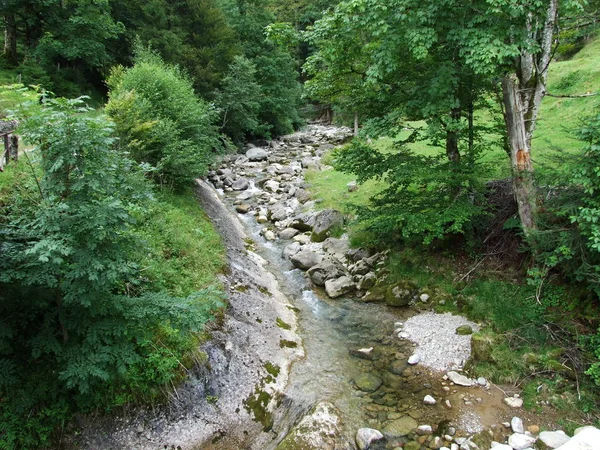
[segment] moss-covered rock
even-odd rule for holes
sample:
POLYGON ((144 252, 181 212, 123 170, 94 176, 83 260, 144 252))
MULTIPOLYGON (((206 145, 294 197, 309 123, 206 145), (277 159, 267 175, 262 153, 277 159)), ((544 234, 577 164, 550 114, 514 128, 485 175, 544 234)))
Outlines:
POLYGON ((368 392, 373 392, 377 390, 381 386, 382 382, 381 378, 369 373, 364 373, 357 376, 354 381, 358 388, 363 391, 368 392))
POLYGON ((284 439, 276 448, 276 450, 334 450, 336 444, 340 439, 342 428, 339 411, 330 403, 326 402, 320 402, 311 413, 303 418, 300 422, 284 439))
POLYGON ((492 350, 494 345, 495 345, 496 335, 489 333, 476 333, 471 336, 471 355, 472 359, 476 362, 493 362, 492 354, 492 350))
POLYGON ((418 422, 410 416, 405 416, 401 418, 393 421, 387 425, 383 430, 384 435, 389 438, 392 439, 405 436, 409 434, 413 431, 418 427, 418 422))
POLYGON ((467 325, 462 325, 456 328, 456 334, 461 335, 469 335, 473 334, 473 330, 471 326, 467 325))
POLYGON ((402 281, 389 286, 387 290, 386 289, 385 300, 386 304, 397 307, 406 306, 410 303, 414 296, 417 288, 414 284, 409 281, 402 281))

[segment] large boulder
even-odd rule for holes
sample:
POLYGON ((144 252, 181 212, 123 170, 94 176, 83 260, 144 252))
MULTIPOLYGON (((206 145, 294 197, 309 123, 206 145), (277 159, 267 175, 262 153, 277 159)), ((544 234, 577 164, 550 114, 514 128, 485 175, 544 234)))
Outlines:
POLYGON ((301 251, 301 244, 297 242, 293 242, 285 247, 282 252, 282 254, 283 258, 287 259, 291 259, 291 257, 301 251))
POLYGON ((268 152, 265 150, 260 148, 254 147, 255 148, 250 148, 246 153, 246 157, 247 157, 249 161, 253 162, 262 161, 266 160, 268 157, 268 152))
POLYGON ((316 407, 311 414, 304 417, 300 422, 284 439, 276 448, 276 450, 332 450, 337 449, 341 439, 342 427, 339 411, 331 403, 325 402, 321 402, 316 407))
POLYGON ((332 298, 336 298, 349 292, 355 289, 355 285, 352 279, 346 276, 341 277, 336 279, 327 280, 325 283, 325 289, 328 296, 332 298))
MULTIPOLYGON (((556 449, 565 444, 571 439, 564 431, 559 430, 557 431, 544 431, 539 434, 538 439, 549 449, 556 449)), ((600 444, 600 441, 597 443, 600 444)))
POLYGON ((327 209, 316 214, 314 226, 313 224, 311 239, 315 242, 323 242, 329 235, 332 230, 337 227, 341 227, 343 224, 343 214, 337 210, 327 209))
POLYGON ((345 261, 346 255, 350 248, 350 244, 348 239, 340 239, 331 237, 326 239, 323 242, 322 248, 326 253, 330 254, 341 261, 345 261))
POLYGON ((239 178, 233 182, 231 186, 233 190, 240 191, 247 190, 249 187, 249 181, 245 178, 239 178))
POLYGON ((394 284, 388 287, 385 296, 385 301, 387 305, 394 306, 407 306, 413 298, 415 294, 416 289, 415 285, 407 281, 403 281, 394 284))
POLYGON ((302 232, 311 231, 315 223, 316 216, 312 213, 303 213, 294 218, 291 224, 291 227, 296 229, 302 232))
POLYGON ((368 392, 373 392, 377 390, 382 385, 383 381, 378 377, 372 374, 368 373, 363 373, 359 375, 354 379, 356 385, 361 391, 368 392))
POLYGON ((285 206, 281 203, 276 203, 268 208, 267 213, 267 217, 270 221, 274 222, 281 221, 287 218, 287 211, 285 206))
POLYGON ((307 272, 312 281, 317 285, 321 286, 325 285, 326 281, 344 276, 345 272, 342 264, 336 261, 328 260, 324 260, 324 261, 310 268, 307 272))
POLYGON ((566 443, 557 448, 560 450, 594 450, 598 448, 598 443, 600 443, 600 429, 591 426, 587 426, 580 429, 575 430, 575 435, 566 443))
POLYGON ((305 270, 309 269, 314 266, 318 264, 322 261, 322 256, 314 252, 307 250, 302 250, 297 253, 291 256, 290 259, 293 265, 297 268, 305 270))

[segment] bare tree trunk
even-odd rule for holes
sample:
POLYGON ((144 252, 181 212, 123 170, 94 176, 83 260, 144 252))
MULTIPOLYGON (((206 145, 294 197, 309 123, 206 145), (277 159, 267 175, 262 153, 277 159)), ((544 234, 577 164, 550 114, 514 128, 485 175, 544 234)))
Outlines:
POLYGON ((15 19, 14 14, 7 14, 4 18, 5 26, 4 49, 4 55, 7 60, 10 64, 15 65, 18 63, 17 52, 17 33, 15 19))
POLYGON ((530 156, 530 141, 528 140, 517 76, 513 73, 504 77, 502 82, 503 92, 503 100, 512 167, 513 179, 513 187, 522 226, 526 236, 532 230, 536 230, 535 217, 537 199, 534 181, 534 171, 530 156))
POLYGON ((461 114, 461 110, 457 108, 452 110, 451 115, 452 120, 450 126, 450 131, 446 131, 446 153, 449 161, 456 163, 460 163, 460 154, 458 144, 458 133, 454 129, 454 123, 460 119, 461 114))
POLYGON ((358 136, 359 130, 359 121, 358 114, 356 111, 354 114, 354 136, 358 136))

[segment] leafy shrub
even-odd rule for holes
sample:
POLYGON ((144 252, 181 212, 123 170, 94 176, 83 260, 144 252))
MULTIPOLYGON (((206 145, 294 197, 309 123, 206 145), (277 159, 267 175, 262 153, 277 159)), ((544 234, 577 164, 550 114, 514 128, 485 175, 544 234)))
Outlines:
POLYGON ((156 175, 157 181, 173 186, 179 189, 189 184, 194 178, 204 175, 215 156, 223 147, 217 128, 213 123, 216 118, 216 114, 207 103, 195 96, 191 81, 178 67, 165 64, 159 56, 147 50, 140 50, 134 66, 128 69, 119 66, 113 70, 107 82, 110 90, 106 111, 116 123, 117 132, 129 152, 136 161, 152 164, 157 170, 156 175))

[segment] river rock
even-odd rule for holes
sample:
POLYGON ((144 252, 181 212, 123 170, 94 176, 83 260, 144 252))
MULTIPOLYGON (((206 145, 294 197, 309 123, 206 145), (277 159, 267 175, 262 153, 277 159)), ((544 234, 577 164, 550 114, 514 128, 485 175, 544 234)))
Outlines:
POLYGON ((413 365, 415 365, 419 363, 421 359, 419 355, 415 354, 412 354, 408 359, 408 364, 413 365))
POLYGON ((456 330, 456 334, 461 335, 469 335, 473 334, 473 330, 471 326, 467 325, 460 325, 456 330))
POLYGON ((271 192, 274 193, 280 188, 280 184, 277 181, 270 179, 263 184, 263 188, 266 190, 271 192))
POLYGON ((351 278, 345 276, 335 279, 327 280, 325 283, 325 289, 328 296, 332 298, 336 298, 351 291, 355 289, 355 285, 351 278))
POLYGON ((511 397, 507 397, 503 399, 504 403, 513 408, 519 408, 523 406, 523 400, 520 398, 511 397))
POLYGON ((299 233, 299 231, 293 228, 287 228, 279 232, 279 235, 280 239, 286 240, 290 240, 291 239, 299 233))
MULTIPOLYGON (((571 439, 564 431, 558 430, 560 431, 544 431, 539 434, 538 439, 543 443, 550 449, 556 449, 565 444, 571 439)), ((598 443, 600 447, 600 440, 598 443)))
POLYGON ((328 402, 321 402, 316 407, 311 414, 304 417, 300 422, 285 438, 276 448, 276 450, 334 450, 342 432, 342 426, 340 418, 340 412, 336 409, 334 405, 328 402))
POLYGON ((598 449, 598 443, 600 443, 600 431, 597 427, 587 426, 580 429, 576 430, 575 434, 569 441, 558 448, 558 450, 594 450, 598 449))
POLYGON ((267 217, 270 221, 275 222, 281 221, 286 219, 288 214, 285 206, 281 203, 276 203, 269 208, 267 212, 267 217))
POLYGON ((450 371, 446 373, 449 379, 449 380, 458 385, 468 387, 475 385, 475 381, 457 372, 453 371, 450 371))
POLYGON ((429 425, 421 425, 417 427, 416 432, 417 434, 422 436, 425 435, 429 435, 433 434, 433 430, 431 426, 429 425))
POLYGON ((360 450, 366 450, 369 448, 371 443, 380 440, 384 438, 383 434, 379 431, 375 429, 369 428, 362 428, 357 431, 356 438, 356 444, 360 450))
POLYGON ((262 161, 266 160, 268 157, 268 152, 265 150, 260 148, 254 147, 255 148, 250 148, 246 153, 246 158, 247 156, 248 160, 253 162, 262 161))
POLYGON ((368 290, 374 287, 376 283, 377 279, 377 277, 374 272, 370 272, 361 277, 357 283, 357 286, 359 290, 368 290))
POLYGON ((350 349, 349 351, 350 355, 357 357, 361 359, 369 360, 373 360, 375 352, 374 351, 374 347, 367 347, 369 348, 350 349))
POLYGON ((296 229, 302 232, 311 231, 315 223, 315 214, 311 213, 303 213, 294 218, 292 222, 291 227, 296 229))
POLYGON ((362 373, 355 378, 354 381, 357 386, 361 391, 368 392, 373 392, 377 390, 382 385, 382 380, 378 377, 372 374, 368 373, 362 373))
POLYGON ((533 447, 536 441, 535 437, 520 433, 513 433, 510 437, 509 435, 508 444, 515 450, 524 450, 528 448, 533 447))
POLYGON ((316 213, 315 222, 313 226, 311 238, 313 242, 323 242, 328 237, 330 232, 335 228, 343 226, 343 216, 341 212, 331 209, 326 209, 316 213))
POLYGON ((310 196, 309 192, 303 189, 296 189, 295 193, 294 194, 295 198, 302 204, 303 204, 310 200, 310 196))
POLYGON ((518 417, 513 417, 511 420, 510 424, 511 428, 514 433, 519 433, 524 434, 525 431, 523 421, 518 417))
POLYGON ((499 443, 495 441, 492 441, 491 444, 491 449, 496 450, 513 450, 511 446, 506 444, 499 443))
POLYGON ((385 296, 385 301, 387 305, 399 307, 402 306, 407 306, 410 302, 412 300, 415 287, 409 282, 400 282, 388 287, 385 296))
POLYGON ((308 274, 311 280, 316 284, 320 286, 325 285, 326 281, 342 277, 345 274, 343 265, 337 261, 325 260, 320 263, 312 267, 308 270, 308 274))
POLYGON ((322 256, 318 254, 308 250, 302 250, 290 257, 292 264, 297 268, 305 270, 309 269, 315 265, 319 264, 322 260, 322 256))
POLYGON ((233 182, 231 186, 233 190, 240 191, 247 190, 249 187, 249 181, 245 178, 239 178, 233 182))
POLYGON ((395 360, 390 366, 390 367, 389 371, 394 374, 398 375, 402 375, 404 371, 408 368, 408 364, 406 361, 402 360, 395 360))
POLYGON ((426 405, 435 405, 437 402, 434 397, 430 395, 426 395, 423 400, 423 403, 426 405))
POLYGON ((361 260, 356 263, 348 268, 351 274, 354 275, 364 275, 368 273, 371 269, 371 268, 367 263, 365 260, 361 260))
POLYGON ((405 416, 395 420, 390 423, 382 430, 384 435, 389 439, 396 439, 405 436, 409 434, 419 426, 416 420, 409 416, 405 416))
POLYGON ((247 214, 249 211, 251 207, 250 205, 246 204, 240 204, 235 206, 235 208, 238 213, 243 214, 247 214))
POLYGON ((301 250, 301 246, 298 242, 294 242, 285 247, 282 252, 282 257, 286 259, 292 259, 290 258, 301 250))

